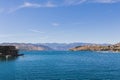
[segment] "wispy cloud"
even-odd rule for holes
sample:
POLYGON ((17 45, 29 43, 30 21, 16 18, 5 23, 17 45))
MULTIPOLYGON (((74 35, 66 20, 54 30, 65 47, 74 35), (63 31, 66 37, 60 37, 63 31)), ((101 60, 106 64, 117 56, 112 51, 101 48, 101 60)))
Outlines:
POLYGON ((33 29, 28 30, 34 33, 46 33, 39 30, 33 29))
POLYGON ((52 26, 59 26, 60 24, 56 22, 52 23, 52 26))
POLYGON ((78 5, 87 1, 88 0, 64 0, 64 5, 69 5, 67 6, 74 5, 78 5))
POLYGON ((56 7, 56 5, 51 2, 47 1, 49 2, 47 2, 43 4, 36 3, 24 2, 23 5, 20 5, 19 8, 31 8, 29 7, 33 8, 46 7, 56 7))
POLYGON ((53 7, 57 7, 57 5, 52 3, 53 2, 49 2, 49 0, 47 3, 43 4, 42 8, 43 7, 47 7, 49 8, 53 7))
POLYGON ((49 8, 56 7, 56 5, 51 2, 47 1, 49 2, 43 3, 45 4, 33 3, 29 2, 25 2, 21 5, 20 5, 15 8, 11 8, 9 12, 10 13, 11 13, 24 8, 49 8))
POLYGON ((120 0, 93 0, 93 2, 102 3, 115 3, 120 2, 120 0))
MULTIPOLYGON (((29 2, 24 2, 23 4, 19 5, 14 8, 11 8, 9 12, 10 13, 11 13, 24 8, 51 8, 58 7, 71 6, 79 5, 85 3, 106 3, 107 4, 112 3, 116 3, 120 2, 120 0, 61 0, 61 2, 57 3, 54 2, 57 0, 52 0, 52 2, 49 0, 43 3, 41 3, 35 2, 37 3, 29 2)), ((1 12, 2 12, 1 8, 0 11, 1 12)))
POLYGON ((64 0, 64 5, 79 5, 79 4, 88 2, 93 3, 115 3, 120 2, 120 0, 64 0))
POLYGON ((23 8, 32 7, 38 8, 36 7, 41 7, 41 5, 39 4, 27 2, 23 3, 25 4, 19 6, 19 8, 23 8))

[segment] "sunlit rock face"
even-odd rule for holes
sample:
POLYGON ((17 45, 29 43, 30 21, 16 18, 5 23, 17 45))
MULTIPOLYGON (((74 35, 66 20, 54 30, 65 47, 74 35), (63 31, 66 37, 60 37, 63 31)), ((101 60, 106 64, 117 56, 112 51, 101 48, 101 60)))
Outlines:
POLYGON ((88 45, 82 46, 78 46, 69 50, 74 51, 111 51, 120 52, 120 43, 118 43, 118 44, 106 46, 96 45, 88 45))

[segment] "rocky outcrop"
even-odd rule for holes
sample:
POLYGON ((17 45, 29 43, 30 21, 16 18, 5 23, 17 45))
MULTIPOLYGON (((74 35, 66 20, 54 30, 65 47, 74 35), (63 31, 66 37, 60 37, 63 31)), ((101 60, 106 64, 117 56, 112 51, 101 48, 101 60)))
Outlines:
POLYGON ((78 46, 69 50, 74 51, 109 51, 120 52, 120 43, 118 43, 118 44, 106 46, 96 45, 90 45, 82 46, 78 46))
POLYGON ((0 57, 13 57, 20 56, 20 54, 18 54, 18 48, 17 50, 15 46, 0 46, 0 57))

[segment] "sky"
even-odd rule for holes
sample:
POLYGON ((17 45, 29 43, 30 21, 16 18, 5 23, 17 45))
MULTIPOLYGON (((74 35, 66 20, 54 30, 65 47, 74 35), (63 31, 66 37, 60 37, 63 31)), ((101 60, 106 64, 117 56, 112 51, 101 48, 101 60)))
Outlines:
POLYGON ((116 43, 120 42, 120 35, 119 37, 120 31, 120 0, 0 0, 0 41, 1 43, 5 42, 9 42, 11 43, 15 42, 22 43, 71 43, 77 42, 98 43, 116 43))

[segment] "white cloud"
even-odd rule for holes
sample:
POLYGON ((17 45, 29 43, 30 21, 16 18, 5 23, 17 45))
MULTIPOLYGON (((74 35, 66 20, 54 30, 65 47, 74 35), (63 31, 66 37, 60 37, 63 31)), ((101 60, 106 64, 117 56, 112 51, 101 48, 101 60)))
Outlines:
POLYGON ((28 7, 35 8, 46 7, 50 8, 51 7, 56 7, 56 5, 49 1, 43 4, 35 3, 26 2, 22 5, 18 7, 21 8, 30 8, 28 7))
POLYGON ((78 5, 82 3, 88 2, 97 3, 115 3, 120 2, 120 0, 64 0, 64 5, 78 5))
POLYGON ((60 24, 55 22, 51 24, 53 25, 51 26, 59 26, 60 24))
MULTIPOLYGON (((64 0, 60 2, 55 4, 55 0, 52 1, 54 2, 52 2, 48 0, 47 2, 41 3, 35 3, 29 2, 25 2, 21 5, 14 7, 16 8, 11 8, 9 12, 9 13, 14 12, 20 9, 27 8, 50 8, 59 7, 70 6, 73 5, 71 6, 79 5, 83 3, 108 3, 106 4, 111 3, 116 3, 120 2, 120 0, 64 0)), ((4 11, 0 9, 0 12, 4 11)))
POLYGON ((33 7, 38 8, 36 7, 41 7, 41 5, 39 4, 27 2, 26 2, 22 5, 18 7, 21 8, 33 7))
POLYGON ((31 29, 30 29, 29 31, 33 32, 34 33, 46 33, 39 30, 31 29))
POLYGON ((64 5, 69 5, 67 6, 72 5, 78 5, 87 1, 88 0, 64 0, 64 5))
POLYGON ((53 3, 48 1, 48 2, 43 5, 42 6, 42 7, 46 7, 50 8, 53 7, 57 7, 57 5, 53 4, 53 3))
POLYGON ((102 3, 115 3, 120 2, 120 0, 93 0, 93 2, 102 3))
POLYGON ((15 8, 11 8, 9 12, 10 13, 14 12, 20 9, 27 8, 49 8, 56 7, 56 5, 49 1, 43 4, 35 3, 28 2, 25 2, 21 5, 20 5, 15 8))

